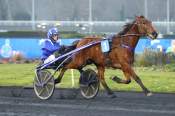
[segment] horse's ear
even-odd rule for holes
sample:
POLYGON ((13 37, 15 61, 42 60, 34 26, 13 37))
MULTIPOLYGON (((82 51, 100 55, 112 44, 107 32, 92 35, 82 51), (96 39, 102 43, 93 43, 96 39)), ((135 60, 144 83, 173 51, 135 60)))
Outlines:
POLYGON ((145 18, 142 14, 140 17, 141 18, 145 18))
POLYGON ((144 15, 139 15, 141 16, 134 16, 137 18, 145 18, 144 15))
POLYGON ((140 16, 136 16, 136 20, 139 20, 141 18, 146 18, 142 15, 140 16))

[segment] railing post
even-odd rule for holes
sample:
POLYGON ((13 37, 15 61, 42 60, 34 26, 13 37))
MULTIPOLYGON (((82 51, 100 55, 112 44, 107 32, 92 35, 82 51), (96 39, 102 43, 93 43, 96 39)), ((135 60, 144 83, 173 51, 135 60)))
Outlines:
POLYGON ((32 0, 32 30, 35 30, 35 0, 32 0))

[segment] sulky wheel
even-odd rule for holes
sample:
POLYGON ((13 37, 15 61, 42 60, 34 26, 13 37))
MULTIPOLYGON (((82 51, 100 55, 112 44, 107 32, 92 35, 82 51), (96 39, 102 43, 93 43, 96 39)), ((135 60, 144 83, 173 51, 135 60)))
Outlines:
POLYGON ((44 100, 49 99, 52 95, 54 91, 55 87, 54 78, 51 73, 47 70, 38 70, 40 71, 36 71, 36 77, 34 79, 34 90, 36 94, 39 98, 44 100))
POLYGON ((98 77, 96 73, 96 72, 91 69, 88 69, 86 70, 81 73, 80 80, 80 90, 83 97, 87 99, 91 99, 95 97, 98 93, 99 89, 99 84, 100 86, 99 82, 98 77))

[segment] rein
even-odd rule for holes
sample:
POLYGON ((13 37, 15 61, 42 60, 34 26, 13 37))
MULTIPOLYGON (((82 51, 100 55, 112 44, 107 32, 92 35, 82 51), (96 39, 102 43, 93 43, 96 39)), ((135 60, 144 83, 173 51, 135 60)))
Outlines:
MULTIPOLYGON (((115 46, 110 49, 114 49, 118 47, 121 47, 129 49, 130 51, 134 51, 136 49, 131 47, 132 46, 127 45, 122 42, 121 44, 120 42, 120 46, 115 46)), ((145 36, 145 34, 126 34, 122 35, 116 35, 117 38, 118 37, 119 38, 131 36, 145 36)), ((115 36, 115 35, 113 36, 114 38, 115 36)), ((112 39, 113 39, 113 38, 112 37, 112 39)))
MULTIPOLYGON (((137 37, 141 36, 145 36, 147 34, 141 33, 143 34, 131 34, 117 35, 113 35, 113 37, 109 38, 107 38, 111 43, 113 39, 115 37, 121 38, 124 37, 133 36, 139 36, 137 37)), ((110 49, 114 49, 118 47, 121 47, 129 49, 130 51, 134 51, 136 49, 134 48, 133 48, 130 46, 124 43, 122 39, 121 39, 120 46, 115 46, 110 49)), ((130 28, 128 31, 132 29, 134 26, 133 25, 140 25, 140 24, 136 22, 134 23, 133 24, 130 28)))
POLYGON ((123 38, 121 37, 133 36, 145 36, 145 34, 126 34, 122 35, 118 35, 115 37, 123 38))
MULTIPOLYGON (((131 46, 124 44, 123 40, 121 40, 120 45, 120 47, 126 48, 130 50, 131 52, 135 50, 136 49, 131 47, 131 46)), ((145 34, 126 34, 122 35, 116 35, 116 37, 122 38, 122 37, 135 36, 145 36, 145 34)), ((139 24, 135 22, 130 28, 128 31, 132 29, 133 27, 133 25, 139 25, 139 24)), ((110 48, 113 49, 117 47, 112 47, 114 48, 110 48)))

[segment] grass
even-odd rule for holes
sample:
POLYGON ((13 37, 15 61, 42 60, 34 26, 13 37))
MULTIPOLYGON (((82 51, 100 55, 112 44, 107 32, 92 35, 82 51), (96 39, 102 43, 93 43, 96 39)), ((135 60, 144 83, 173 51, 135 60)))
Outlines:
POLYGON ((34 74, 34 72, 35 64, 0 64, 0 85, 3 86, 31 86, 33 82, 34 74))
MULTIPOLYGON (((0 86, 31 86, 33 85, 34 71, 36 64, 0 64, 0 86)), ((138 75, 141 79, 147 88, 154 92, 163 92, 174 93, 175 91, 175 72, 167 72, 160 70, 153 70, 150 68, 142 68, 138 67, 140 68, 135 68, 135 70, 138 75)), ((129 84, 128 85, 118 84, 109 79, 110 76, 116 75, 123 79, 123 75, 121 71, 120 70, 116 70, 106 69, 105 73, 106 81, 110 88, 114 89, 112 90, 127 91, 141 91, 140 87, 139 86, 135 81, 133 81, 129 84)), ((72 86, 71 70, 68 70, 65 74, 63 80, 61 81, 63 82, 58 85, 57 86, 64 88, 71 88, 72 86)), ((79 85, 78 80, 79 82, 79 75, 78 71, 74 70, 75 86, 73 86, 77 88, 79 85)))

